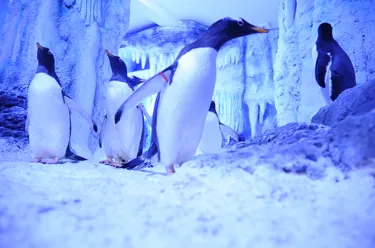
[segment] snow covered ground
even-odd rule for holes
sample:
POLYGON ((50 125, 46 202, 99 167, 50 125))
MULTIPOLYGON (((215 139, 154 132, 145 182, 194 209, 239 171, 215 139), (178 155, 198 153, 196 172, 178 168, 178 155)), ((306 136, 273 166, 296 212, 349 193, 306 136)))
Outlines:
MULTIPOLYGON (((245 147, 232 151, 198 157, 176 169, 177 173, 171 176, 163 176, 164 168, 155 167, 146 172, 121 170, 91 162, 69 163, 54 165, 33 164, 24 161, 28 158, 19 154, 20 159, 9 154, 2 154, 0 165, 0 247, 8 248, 19 247, 127 247, 166 247, 237 247, 340 248, 375 248, 375 169, 368 167, 353 170, 345 175, 333 166, 323 166, 315 179, 307 173, 287 173, 278 168, 293 158, 277 156, 266 158, 267 154, 272 154, 275 148, 265 147, 245 147)), ((329 164, 324 158, 318 158, 316 163, 329 164)))

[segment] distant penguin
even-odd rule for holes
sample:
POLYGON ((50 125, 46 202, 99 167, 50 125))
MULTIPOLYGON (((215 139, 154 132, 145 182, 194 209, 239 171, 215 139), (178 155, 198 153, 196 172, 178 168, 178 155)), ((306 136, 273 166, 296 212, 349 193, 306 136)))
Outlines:
POLYGON ((121 106, 117 112, 115 118, 115 123, 119 122, 122 116, 139 104, 142 100, 158 92, 155 104, 153 119, 156 123, 156 128, 153 128, 152 133, 159 152, 158 158, 160 163, 166 168, 167 174, 175 173, 174 164, 181 164, 193 158, 201 138, 207 114, 214 90, 216 78, 216 60, 219 49, 228 41, 240 37, 256 33, 267 33, 268 31, 250 24, 241 18, 234 19, 227 17, 219 20, 210 26, 204 34, 194 42, 184 47, 175 60, 173 64, 148 80, 129 97, 121 106))
POLYGON ((25 128, 29 136, 29 143, 32 155, 32 162, 38 162, 50 164, 57 164, 64 156, 79 160, 84 160, 86 159, 76 155, 71 151, 69 142, 71 130, 70 114, 69 110, 76 110, 80 115, 86 119, 93 128, 96 133, 97 127, 89 115, 81 106, 76 103, 62 90, 60 81, 55 71, 55 62, 54 57, 49 48, 44 47, 37 43, 37 53, 38 67, 35 75, 29 86, 28 93, 28 111, 25 128))
POLYGON ((210 154, 215 153, 221 150, 223 144, 222 139, 222 133, 226 133, 237 141, 239 141, 239 137, 237 133, 231 128, 227 126, 220 122, 216 109, 216 104, 212 100, 207 114, 205 123, 202 135, 197 149, 195 155, 206 154, 210 154))
POLYGON ((345 90, 356 86, 356 81, 354 68, 352 63, 349 57, 333 37, 332 30, 332 26, 328 23, 321 23, 318 28, 318 37, 316 43, 316 49, 318 54, 315 66, 315 78, 317 82, 322 88, 326 88, 325 79, 327 67, 332 57, 330 69, 331 73, 331 93, 330 100, 335 101, 340 94, 345 90))
MULTIPOLYGON (((146 111, 142 105, 135 107, 127 113, 121 121, 115 124, 114 117, 117 110, 125 99, 126 99, 134 92, 134 87, 143 82, 143 80, 137 77, 128 77, 126 63, 118 56, 112 55, 107 49, 105 51, 109 59, 112 72, 112 76, 107 87, 106 102, 106 115, 102 125, 100 139, 100 146, 103 146, 107 159, 100 162, 114 166, 121 166, 121 162, 126 162, 139 156, 142 154, 144 134, 144 126, 143 111, 146 111)), ((145 114, 147 119, 147 114, 145 114)))

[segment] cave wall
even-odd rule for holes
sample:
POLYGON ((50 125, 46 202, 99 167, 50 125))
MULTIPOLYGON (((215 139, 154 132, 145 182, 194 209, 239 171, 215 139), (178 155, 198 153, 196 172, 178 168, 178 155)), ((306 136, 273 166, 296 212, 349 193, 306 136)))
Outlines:
MULTIPOLYGON (((36 52, 37 52, 36 42, 40 42, 44 46, 50 48, 55 57, 56 71, 61 81, 64 90, 89 113, 93 115, 95 121, 99 123, 102 118, 102 108, 104 101, 104 83, 109 80, 111 74, 108 60, 105 56, 104 49, 117 52, 128 27, 130 0, 119 0, 107 1, 95 0, 91 1, 75 0, 54 1, 50 0, 19 0, 17 1, 2 1, 0 5, 0 26, 1 30, 0 39, 0 115, 1 121, 5 121, 0 130, 0 137, 11 137, 26 138, 25 133, 23 132, 26 115, 26 98, 29 84, 34 76, 37 66, 36 52)), ((85 155, 96 148, 97 139, 87 122, 75 113, 72 113, 72 127, 71 146, 79 153, 85 155)))

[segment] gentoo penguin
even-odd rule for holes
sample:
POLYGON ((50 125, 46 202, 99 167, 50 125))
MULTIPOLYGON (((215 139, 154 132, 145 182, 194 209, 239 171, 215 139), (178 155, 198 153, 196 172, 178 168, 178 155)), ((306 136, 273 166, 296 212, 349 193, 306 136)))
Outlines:
POLYGON ((264 29, 250 24, 242 18, 231 18, 227 17, 217 21, 208 28, 205 33, 194 42, 184 47, 180 52, 173 64, 168 67, 148 80, 129 97, 120 107, 115 116, 115 123, 119 122, 122 116, 127 113, 136 106, 144 99, 158 93, 155 103, 154 114, 152 118, 156 128, 153 128, 152 135, 158 148, 158 160, 165 167, 168 175, 174 173, 174 164, 181 164, 193 158, 201 138, 207 114, 213 93, 216 79, 216 59, 219 49, 228 41, 240 37, 256 33, 267 33, 268 31, 264 29))
MULTIPOLYGON (((143 80, 137 77, 130 78, 127 74, 127 68, 125 62, 118 56, 113 55, 107 49, 105 51, 109 59, 112 72, 112 76, 107 87, 106 102, 106 115, 102 125, 99 145, 104 147, 104 149, 107 159, 100 162, 114 166, 121 166, 121 163, 133 159, 142 154, 144 134, 144 130, 143 111, 146 111, 142 105, 135 107, 127 113, 125 117, 119 122, 115 124, 114 121, 114 117, 117 110, 123 101, 129 97, 134 91, 134 87, 143 82, 143 80)), ((146 113, 146 118, 149 118, 146 113)))
POLYGON ((316 48, 318 55, 315 66, 315 78, 320 87, 325 88, 325 80, 326 70, 327 66, 332 58, 330 69, 331 73, 331 94, 330 98, 332 101, 336 100, 339 95, 345 90, 356 86, 356 81, 354 68, 352 63, 349 57, 345 51, 344 51, 333 37, 332 30, 332 26, 328 23, 321 23, 318 28, 318 37, 316 43, 316 48))
POLYGON ((51 164, 57 163, 65 156, 80 160, 86 159, 76 155, 71 151, 69 143, 71 127, 70 116, 70 110, 74 110, 87 120, 97 133, 97 126, 91 119, 88 113, 79 105, 74 101, 63 91, 58 77, 55 71, 55 62, 54 57, 49 48, 44 47, 37 43, 37 54, 38 66, 36 74, 30 84, 28 91, 28 111, 25 128, 28 132, 29 136, 29 143, 32 155, 32 162, 39 162, 51 164))
MULTIPOLYGON (((206 117, 206 119, 201 139, 195 154, 196 155, 214 153, 219 151, 222 147, 222 133, 225 133, 237 141, 239 141, 239 137, 237 133, 231 128, 220 122, 216 109, 215 102, 211 101, 210 107, 206 117)), ((150 147, 143 155, 139 156, 125 164, 124 164, 119 168, 134 169, 142 169, 149 166, 152 167, 150 159, 157 153, 158 153, 158 149, 154 141, 156 137, 152 137, 150 147)), ((155 127, 156 122, 152 122, 154 123, 153 130, 155 130, 154 125, 155 127)))
POLYGON ((220 122, 216 109, 216 104, 212 100, 207 115, 202 135, 197 149, 195 155, 206 154, 210 154, 218 152, 222 147, 222 133, 226 133, 237 141, 239 141, 239 137, 237 133, 231 128, 227 126, 220 122))

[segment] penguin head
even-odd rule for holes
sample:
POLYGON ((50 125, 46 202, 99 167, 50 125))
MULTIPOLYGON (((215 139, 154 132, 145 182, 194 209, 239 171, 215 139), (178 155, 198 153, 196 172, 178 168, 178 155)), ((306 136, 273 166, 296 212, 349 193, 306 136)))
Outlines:
POLYGON ((242 18, 236 18, 226 17, 217 21, 211 25, 208 29, 208 33, 215 34, 224 34, 228 39, 229 40, 248 35, 258 33, 266 33, 270 32, 266 29, 255 26, 249 23, 245 20, 242 18))
POLYGON ((332 30, 333 30, 331 25, 328 23, 323 23, 319 25, 318 30, 318 37, 323 40, 333 40, 332 30))
POLYGON ((37 42, 37 46, 38 48, 37 53, 37 57, 39 65, 44 65, 49 72, 54 72, 55 68, 55 63, 54 56, 51 52, 49 48, 41 46, 39 42, 37 42))
POLYGON ((112 54, 106 49, 105 51, 109 59, 113 75, 114 74, 118 74, 123 75, 127 77, 127 68, 125 62, 118 56, 116 56, 112 54))

